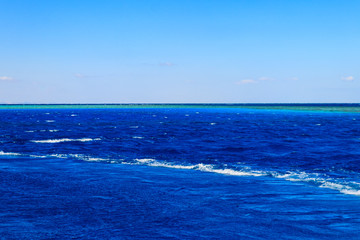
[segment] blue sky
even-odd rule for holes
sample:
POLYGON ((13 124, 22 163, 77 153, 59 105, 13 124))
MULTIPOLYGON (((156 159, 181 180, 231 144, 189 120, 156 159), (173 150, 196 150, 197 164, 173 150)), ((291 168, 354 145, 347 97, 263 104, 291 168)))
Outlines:
POLYGON ((263 103, 360 102, 360 1, 308 0, 247 0, 130 0, 126 1, 116 0, 63 0, 59 1, 37 0, 0 0, 0 103, 263 103))

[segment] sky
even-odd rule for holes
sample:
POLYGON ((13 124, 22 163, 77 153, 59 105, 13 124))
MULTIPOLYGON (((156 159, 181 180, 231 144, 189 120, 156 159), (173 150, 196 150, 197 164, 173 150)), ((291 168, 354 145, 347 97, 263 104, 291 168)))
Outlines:
POLYGON ((360 103, 360 1, 354 0, 173 0, 64 0, 59 1, 39 0, 0 0, 0 103, 360 103))

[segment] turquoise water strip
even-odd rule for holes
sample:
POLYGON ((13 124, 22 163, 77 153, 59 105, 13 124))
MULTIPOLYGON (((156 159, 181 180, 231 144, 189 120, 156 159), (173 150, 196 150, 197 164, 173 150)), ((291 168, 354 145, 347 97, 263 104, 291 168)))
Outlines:
POLYGON ((306 111, 334 112, 349 112, 356 113, 360 112, 360 104, 291 104, 222 104, 0 104, 0 109, 8 110, 25 109, 113 109, 136 108, 229 108, 250 109, 273 110, 283 110, 306 111))

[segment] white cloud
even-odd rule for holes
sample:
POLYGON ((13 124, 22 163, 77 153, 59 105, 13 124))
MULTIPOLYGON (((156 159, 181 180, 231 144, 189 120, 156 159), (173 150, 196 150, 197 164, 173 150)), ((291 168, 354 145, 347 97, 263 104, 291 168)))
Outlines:
POLYGON ((240 85, 247 84, 251 84, 260 83, 262 81, 272 81, 273 79, 273 78, 262 76, 264 77, 260 77, 256 79, 250 79, 252 78, 246 79, 245 79, 235 82, 235 84, 240 85))
POLYGON ((272 78, 266 77, 261 77, 257 80, 264 81, 272 80, 272 78))
POLYGON ((76 73, 74 76, 77 78, 84 78, 88 76, 82 74, 76 73))
POLYGON ((355 78, 352 76, 348 76, 346 77, 345 77, 340 78, 344 81, 353 81, 355 78))
POLYGON ((258 82, 252 79, 244 79, 235 83, 239 85, 244 84, 251 84, 256 83, 258 82))
POLYGON ((170 62, 162 62, 158 64, 161 66, 165 66, 170 67, 176 65, 174 63, 170 62))
POLYGON ((10 81, 14 80, 14 78, 6 76, 0 76, 0 80, 5 81, 10 81))

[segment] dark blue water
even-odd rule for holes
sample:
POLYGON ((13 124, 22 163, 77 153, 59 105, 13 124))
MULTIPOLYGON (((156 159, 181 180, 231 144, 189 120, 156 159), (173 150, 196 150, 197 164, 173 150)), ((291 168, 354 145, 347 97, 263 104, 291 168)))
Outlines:
POLYGON ((214 107, 202 108, 76 109, 0 110, 0 237, 4 239, 206 239, 360 239, 360 113, 334 113, 243 109, 214 107))

